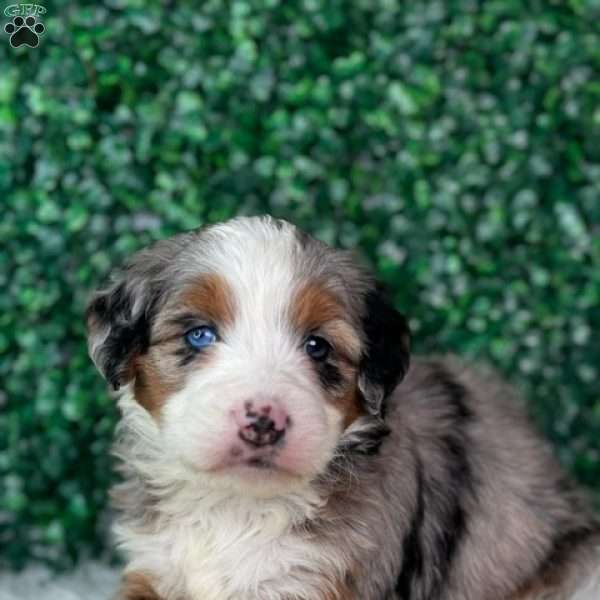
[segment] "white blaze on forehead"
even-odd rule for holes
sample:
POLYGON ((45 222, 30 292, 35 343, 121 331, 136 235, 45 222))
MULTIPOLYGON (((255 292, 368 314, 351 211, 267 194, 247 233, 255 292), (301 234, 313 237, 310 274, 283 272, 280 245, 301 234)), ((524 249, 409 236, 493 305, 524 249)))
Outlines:
POLYGON ((290 341, 288 321, 289 311, 293 296, 303 275, 299 270, 299 254, 301 250, 294 227, 288 224, 277 224, 271 220, 257 219, 238 219, 215 227, 205 232, 205 245, 199 250, 203 267, 224 277, 233 295, 235 304, 235 314, 233 326, 228 332, 229 340, 237 346, 257 351, 262 350, 267 354, 261 358, 277 358, 277 346, 281 352, 290 341))

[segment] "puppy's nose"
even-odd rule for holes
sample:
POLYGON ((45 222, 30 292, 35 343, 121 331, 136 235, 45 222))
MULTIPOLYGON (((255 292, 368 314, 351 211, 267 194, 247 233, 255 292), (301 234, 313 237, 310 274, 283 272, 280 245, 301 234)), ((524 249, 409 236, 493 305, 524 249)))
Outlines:
POLYGON ((280 441, 283 437, 287 428, 290 424, 290 419, 286 412, 274 403, 267 403, 263 404, 250 401, 246 401, 243 407, 234 411, 234 417, 239 429, 238 435, 245 442, 253 446, 258 447, 273 445, 280 441))

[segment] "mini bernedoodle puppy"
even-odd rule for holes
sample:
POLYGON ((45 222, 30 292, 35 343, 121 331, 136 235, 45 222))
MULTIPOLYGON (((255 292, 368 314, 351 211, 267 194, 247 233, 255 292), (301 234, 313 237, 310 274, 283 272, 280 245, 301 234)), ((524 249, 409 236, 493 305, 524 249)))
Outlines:
POLYGON ((388 303, 372 278, 348 253, 328 247, 285 222, 265 217, 244 218, 175 236, 137 253, 107 288, 94 295, 88 309, 89 349, 95 364, 118 394, 122 416, 115 446, 125 480, 114 489, 114 502, 121 514, 114 531, 127 559, 119 600, 600 600, 600 532, 586 504, 528 423, 511 391, 491 375, 478 373, 447 357, 409 361, 409 335, 405 319, 388 303))

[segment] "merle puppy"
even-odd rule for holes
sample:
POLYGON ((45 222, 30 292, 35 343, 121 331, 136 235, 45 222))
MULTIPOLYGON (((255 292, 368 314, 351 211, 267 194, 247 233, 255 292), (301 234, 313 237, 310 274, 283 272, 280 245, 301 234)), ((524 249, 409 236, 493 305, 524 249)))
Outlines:
POLYGON ((120 515, 115 532, 127 561, 119 600, 598 600, 600 596, 600 535, 586 506, 544 444, 532 430, 510 389, 488 374, 481 374, 447 358, 414 359, 409 367, 409 334, 405 320, 386 300, 371 277, 348 253, 330 248, 285 222, 267 218, 243 218, 176 236, 137 253, 108 286, 93 297, 87 313, 90 355, 118 396, 122 416, 115 445, 125 479, 113 492, 120 515))

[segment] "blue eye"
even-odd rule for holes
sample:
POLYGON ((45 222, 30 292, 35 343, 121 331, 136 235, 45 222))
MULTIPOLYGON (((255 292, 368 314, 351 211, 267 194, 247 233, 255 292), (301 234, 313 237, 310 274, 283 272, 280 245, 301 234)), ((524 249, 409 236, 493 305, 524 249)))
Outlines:
POLYGON ((195 350, 201 350, 211 345, 217 341, 217 335, 215 329, 209 326, 201 326, 189 330, 185 335, 186 342, 195 350))

